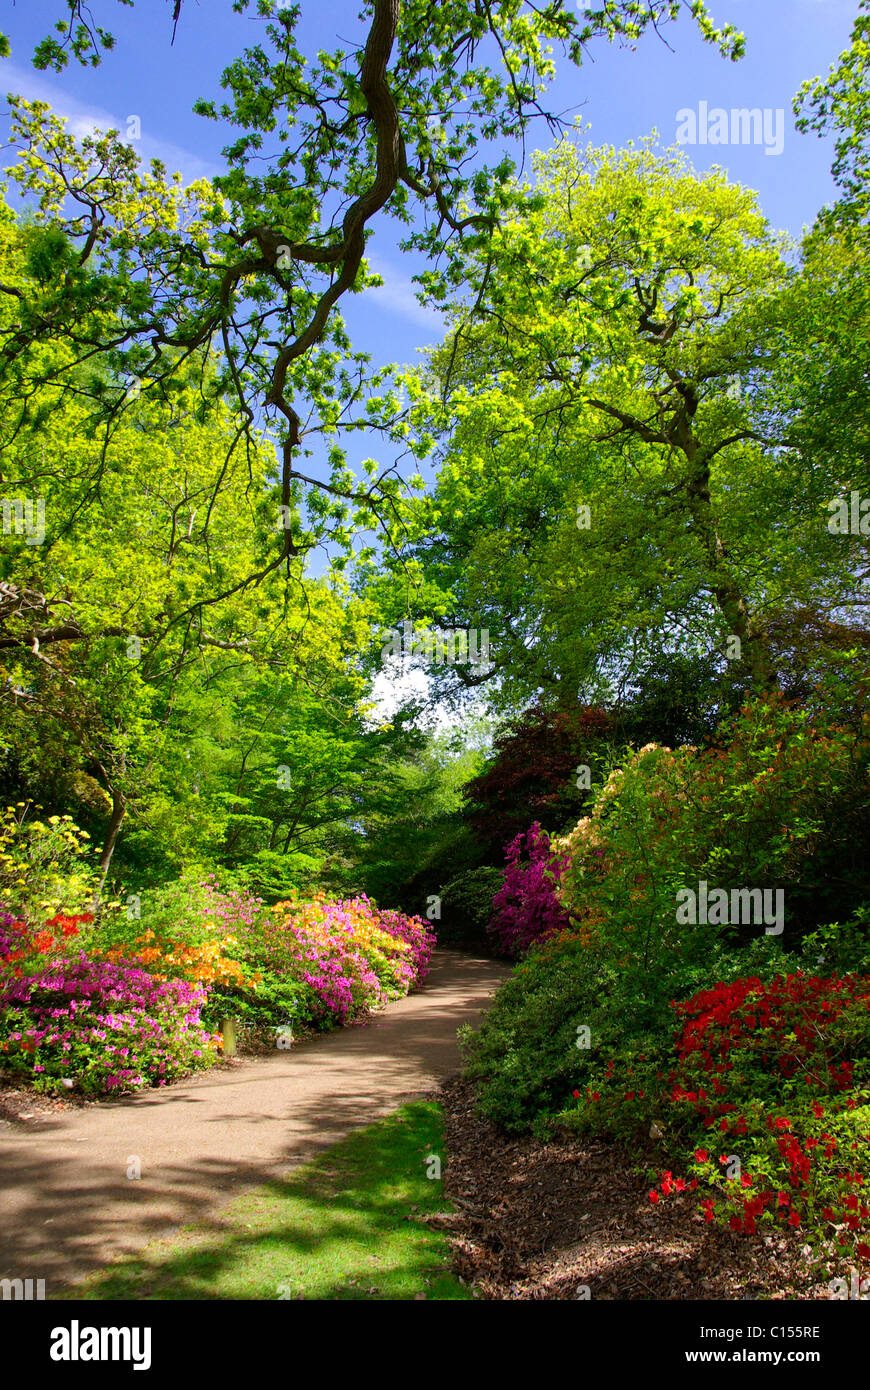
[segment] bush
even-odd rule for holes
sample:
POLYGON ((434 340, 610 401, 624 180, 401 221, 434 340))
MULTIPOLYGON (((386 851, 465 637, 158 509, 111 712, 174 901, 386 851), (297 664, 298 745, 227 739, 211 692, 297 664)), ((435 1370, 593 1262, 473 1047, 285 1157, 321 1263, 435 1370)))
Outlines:
POLYGON ((590 951, 586 938, 565 934, 547 945, 534 948, 499 989, 477 1033, 465 1027, 461 1034, 467 1075, 478 1083, 478 1103, 484 1116, 511 1133, 529 1128, 537 1118, 561 1107, 575 1082, 578 1059, 578 1026, 591 1026, 598 1036, 604 1028, 608 1004, 617 983, 617 971, 602 953, 590 951))
POLYGON ((706 1194, 700 1208, 709 1222, 718 1219, 748 1236, 777 1224, 798 1228, 820 1256, 842 1253, 867 1262, 870 1252, 870 976, 821 977, 792 972, 764 981, 755 975, 721 982, 671 1006, 679 1026, 666 1053, 623 1049, 619 1055, 601 1054, 596 1069, 558 1119, 570 1129, 635 1138, 655 1115, 674 1165, 660 1174, 649 1198, 655 1204, 686 1187, 706 1194))
POLYGON ((50 816, 45 821, 27 818, 28 804, 21 804, 0 809, 0 899, 11 914, 31 924, 41 925, 46 917, 61 912, 73 915, 90 910, 98 879, 95 869, 87 862, 91 851, 87 833, 75 825, 69 816, 50 816))
MULTIPOLYGON (((602 1056, 614 1057, 622 1048, 628 1057, 665 1055, 674 1030, 670 1000, 685 997, 715 978, 733 979, 749 968, 761 978, 771 978, 784 969, 800 968, 800 958, 786 954, 778 938, 764 937, 736 954, 709 938, 706 951, 691 950, 658 956, 655 969, 647 968, 642 954, 614 950, 611 940, 594 927, 566 929, 532 948, 497 992, 477 1032, 462 1031, 467 1076, 477 1082, 479 1109, 489 1119, 510 1133, 533 1129, 546 1134, 555 1113, 561 1111, 574 1089, 590 1084, 602 1056)), ((638 1133, 650 1127, 653 1087, 639 1117, 638 1133)))
MULTIPOLYGON (((89 1093, 134 1089, 168 1080, 195 1065, 207 1065, 217 1055, 208 1032, 226 1015, 238 1019, 246 1046, 276 1045, 276 1033, 349 1022, 420 985, 427 974, 436 936, 421 919, 378 909, 364 897, 343 901, 288 902, 269 909, 249 892, 221 892, 213 878, 202 883, 188 879, 143 896, 141 914, 119 912, 120 903, 111 903, 96 921, 89 912, 37 918, 33 902, 27 917, 0 909, 0 1070, 29 1078, 41 1089, 56 1089, 73 1078, 89 1093)), ((58 822, 74 857, 78 853, 75 829, 58 822)), ((56 832, 52 829, 33 842, 42 847, 56 832)), ((57 857, 45 858, 47 872, 55 873, 57 857)))
MULTIPOLYGON (((867 841, 870 747, 865 733, 837 723, 831 712, 797 708, 773 695, 747 706, 719 732, 726 746, 700 752, 691 748, 672 750, 651 745, 628 755, 597 792, 591 813, 553 847, 568 859, 560 881, 560 897, 568 910, 595 923, 616 942, 637 931, 650 968, 663 953, 684 951, 685 928, 676 920, 677 893, 705 881, 709 890, 757 887, 784 894, 786 932, 794 949, 801 937, 842 910, 848 917, 870 898, 870 856, 867 841)), ((741 924, 716 932, 737 947, 759 933, 758 924, 741 924)))
POLYGON ((492 918, 488 928, 490 938, 499 954, 515 959, 526 954, 532 945, 569 926, 569 917, 557 898, 557 886, 567 858, 552 854, 549 837, 537 822, 527 832, 517 835, 507 847, 503 885, 494 898, 492 918))
POLYGON ((494 867, 483 866, 465 871, 441 889, 441 917, 437 933, 441 944, 453 944, 486 951, 491 947, 486 927, 493 916, 493 900, 504 885, 504 871, 494 867))
POLYGON ((0 1011, 3 1019, 0 1064, 6 1073, 31 1080, 36 1090, 62 1090, 64 1078, 75 1082, 86 1094, 120 1093, 166 1082, 196 1068, 212 1064, 215 1042, 200 1024, 200 1012, 207 996, 204 989, 178 980, 158 982, 146 971, 127 964, 92 961, 82 954, 75 960, 54 960, 39 970, 0 985, 0 1011))
POLYGON ((307 902, 288 901, 240 918, 231 947, 248 970, 255 972, 252 986, 218 990, 253 1026, 259 1013, 263 1029, 274 1029, 278 1012, 281 1025, 310 1023, 323 1028, 345 1023, 417 988, 426 976, 436 936, 421 919, 375 908, 365 896, 333 902, 321 896, 307 902))

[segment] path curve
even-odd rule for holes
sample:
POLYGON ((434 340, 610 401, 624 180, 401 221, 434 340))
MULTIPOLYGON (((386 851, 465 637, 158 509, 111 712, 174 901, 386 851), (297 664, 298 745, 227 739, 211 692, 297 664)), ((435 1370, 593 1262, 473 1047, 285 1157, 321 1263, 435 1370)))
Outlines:
POLYGON ((424 989, 393 1003, 364 1025, 340 1030, 270 1056, 219 1067, 162 1091, 150 1090, 125 1099, 35 1115, 31 1120, 0 1124, 0 1277, 45 1278, 47 1294, 187 1223, 207 1215, 239 1191, 281 1175, 357 1127, 373 1122, 404 1102, 426 1095, 460 1064, 455 1032, 462 1023, 476 1024, 493 991, 508 973, 506 965, 439 949, 424 989), (126 1178, 130 1159, 141 1160, 141 1180, 126 1178))

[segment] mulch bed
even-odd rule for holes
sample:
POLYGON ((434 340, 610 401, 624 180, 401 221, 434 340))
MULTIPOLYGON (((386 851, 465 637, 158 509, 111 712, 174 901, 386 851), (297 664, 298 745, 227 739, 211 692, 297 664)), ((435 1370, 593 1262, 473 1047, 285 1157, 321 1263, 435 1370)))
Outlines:
MULTIPOLYGON (((697 1211, 696 1194, 674 1194, 655 1208, 648 1199, 649 1185, 637 1171, 638 1159, 613 1143, 573 1140, 543 1143, 528 1137, 508 1138, 474 1113, 474 1089, 456 1076, 446 1083, 439 1097, 445 1111, 447 1152, 446 1189, 456 1213, 442 1222, 453 1243, 456 1272, 486 1299, 558 1300, 590 1297, 599 1300, 649 1300, 830 1299, 826 1279, 810 1273, 799 1232, 752 1239, 707 1223, 697 1211)), ((652 1143, 646 1159, 651 1167, 667 1167, 652 1143)))
POLYGON ((10 1124, 45 1118, 62 1111, 81 1108, 90 1102, 73 1091, 59 1096, 50 1096, 27 1089, 18 1088, 0 1082, 0 1123, 10 1124))

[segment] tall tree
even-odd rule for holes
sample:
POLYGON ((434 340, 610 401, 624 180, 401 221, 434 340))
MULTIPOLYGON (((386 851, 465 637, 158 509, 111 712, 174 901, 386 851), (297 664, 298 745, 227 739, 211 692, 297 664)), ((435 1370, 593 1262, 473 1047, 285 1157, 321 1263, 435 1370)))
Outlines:
POLYGON ((834 475, 831 469, 809 473, 801 450, 800 401, 782 388, 789 315, 823 312, 827 289, 791 269, 786 242, 771 233, 750 192, 729 184, 720 170, 697 176, 679 156, 643 150, 584 152, 567 140, 539 163, 538 206, 501 230, 470 276, 478 285, 474 319, 458 310, 452 332, 433 364, 449 400, 439 407, 423 380, 417 383, 420 432, 441 426, 445 438, 436 496, 421 508, 419 555, 428 581, 454 596, 468 621, 491 629, 497 671, 511 673, 500 684, 527 699, 543 686, 562 704, 631 692, 645 673, 675 651, 737 677, 736 690, 774 685, 778 678, 766 628, 771 618, 803 601, 833 602, 844 590, 844 566, 825 526, 834 475))

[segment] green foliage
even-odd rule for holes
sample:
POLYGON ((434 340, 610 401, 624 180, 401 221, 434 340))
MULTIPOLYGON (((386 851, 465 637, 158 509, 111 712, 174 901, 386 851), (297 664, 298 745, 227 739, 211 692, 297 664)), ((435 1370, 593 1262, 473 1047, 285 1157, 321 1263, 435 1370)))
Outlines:
POLYGON ((460 1033, 466 1055, 466 1075, 477 1083, 478 1101, 482 1114, 509 1132, 526 1130, 539 1115, 547 1115, 564 1102, 574 1084, 581 1053, 577 1051, 578 1026, 589 1026, 599 1035, 625 1025, 612 1016, 618 973, 612 963, 577 940, 568 940, 557 952, 551 947, 535 947, 500 988, 477 1033, 467 1028, 460 1033))
POLYGON ((31 813, 40 809, 21 804, 0 810, 0 906, 33 927, 60 910, 71 914, 90 911, 97 880, 87 834, 76 825, 69 816, 50 816, 44 821, 31 813))
POLYGON ((203 1009, 203 1021, 215 1031, 226 1017, 236 1020, 239 1049, 245 1052, 274 1051, 277 1042, 283 1037, 289 1042, 309 1030, 326 1027, 322 1008, 313 989, 302 980, 273 970, 259 969, 255 984, 215 984, 203 1009))
MULTIPOLYGON (((825 969, 860 969, 866 960, 865 904, 868 894, 866 842, 868 748, 861 712, 854 712, 858 727, 845 725, 831 691, 812 708, 796 708, 774 698, 754 701, 720 731, 721 745, 706 751, 652 747, 629 753, 596 790, 591 813, 553 847, 569 856, 559 892, 576 925, 533 950, 500 991, 479 1033, 467 1041, 469 1074, 479 1081, 483 1112, 507 1129, 521 1129, 558 1111, 573 1088, 584 1086, 603 1057, 657 1056, 667 1046, 673 1025, 670 1004, 713 982, 752 974, 763 978, 825 958, 825 969), (783 889, 784 932, 769 935, 761 921, 724 922, 680 920, 680 891, 688 887, 698 894, 701 879, 715 887, 783 889), (842 934, 828 924, 834 895, 856 916, 842 934), (578 1047, 578 1027, 589 1028, 590 1045, 578 1047)), ((656 1089, 647 1087, 648 1104, 633 1103, 623 1114, 639 1126, 650 1120, 656 1089)))
POLYGON ((460 944, 482 951, 490 950, 486 929, 493 913, 493 899, 504 883, 504 871, 498 868, 483 865, 465 871, 445 885, 440 891, 441 909, 441 921, 437 924, 439 940, 443 945, 460 944))
MULTIPOLYGON (((565 903, 576 915, 586 914, 612 942, 627 944, 645 967, 662 955, 703 953, 723 929, 680 922, 673 912, 679 891, 706 882, 709 890, 762 887, 783 893, 786 935, 794 949, 805 932, 829 918, 834 902, 848 914, 864 901, 868 890, 865 843, 870 749, 860 716, 857 729, 841 723, 835 709, 825 709, 823 696, 818 709, 796 707, 775 697, 752 702, 720 730, 718 744, 709 750, 648 748, 625 759, 599 791, 593 811, 558 845, 573 852, 561 884, 565 903)), ((758 924, 730 931, 732 941, 744 941, 762 929, 758 924)))
POLYGON ((835 158, 832 173, 843 194, 843 204, 836 210, 849 220, 866 220, 870 195, 870 148, 867 143, 870 132, 870 2, 859 0, 859 12, 853 24, 850 47, 842 53, 827 78, 819 78, 805 82, 795 98, 794 107, 798 129, 836 137, 835 158))
POLYGON ((803 954, 806 968, 820 973, 840 975, 849 973, 870 974, 870 905, 864 903, 859 906, 850 918, 842 923, 838 922, 826 923, 807 935, 803 944, 803 954))
POLYGON ((562 1112, 575 1089, 591 1086, 606 1057, 637 1071, 637 1088, 647 1094, 620 1110, 620 1137, 639 1138, 662 1108, 658 1089, 649 1083, 662 1066, 673 1036, 672 998, 683 998, 712 979, 734 979, 745 970, 768 979, 798 961, 770 939, 755 942, 737 956, 713 944, 705 955, 675 961, 662 957, 646 970, 626 968, 603 943, 569 932, 533 949, 500 989, 478 1032, 466 1029, 463 1036, 467 1076, 477 1082, 480 1112, 507 1131, 549 1133, 554 1116, 562 1112))

